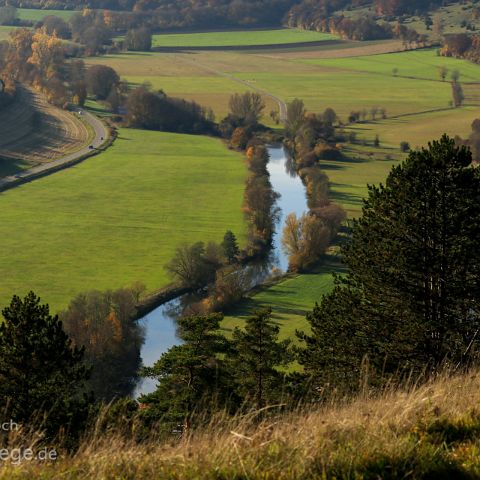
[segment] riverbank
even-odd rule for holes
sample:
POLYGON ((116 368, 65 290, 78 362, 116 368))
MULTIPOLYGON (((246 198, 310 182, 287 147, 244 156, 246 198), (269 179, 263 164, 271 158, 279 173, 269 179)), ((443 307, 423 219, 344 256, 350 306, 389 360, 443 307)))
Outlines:
MULTIPOLYGON (((255 276, 256 284, 261 283, 275 271, 285 272, 288 267, 288 259, 281 247, 280 234, 283 222, 287 214, 293 212, 300 216, 304 212, 308 210, 305 188, 300 178, 291 170, 288 157, 281 145, 268 146, 269 160, 266 165, 272 190, 280 194, 277 204, 281 211, 278 220, 270 254, 268 258, 258 266, 258 272, 255 276)), ((177 343, 178 339, 175 334, 176 328, 175 321, 189 303, 188 294, 175 298, 170 298, 174 289, 164 295, 159 295, 158 300, 169 298, 168 300, 139 320, 144 325, 146 342, 142 347, 141 354, 144 364, 149 366, 159 358, 161 354, 177 343)), ((137 394, 152 392, 155 386, 147 380, 137 390, 137 394)), ((250 268, 250 264, 248 263, 244 268, 250 268)), ((198 301, 197 297, 191 301, 198 301)))

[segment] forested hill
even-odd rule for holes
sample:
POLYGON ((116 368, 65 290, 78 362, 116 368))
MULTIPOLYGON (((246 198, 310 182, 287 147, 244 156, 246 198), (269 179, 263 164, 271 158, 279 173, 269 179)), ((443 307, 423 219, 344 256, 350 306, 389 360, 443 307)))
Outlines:
POLYGON ((183 20, 188 23, 193 18, 198 20, 202 18, 207 23, 209 18, 221 17, 227 19, 232 23, 252 24, 257 23, 278 23, 294 8, 306 14, 315 14, 330 15, 341 9, 347 9, 362 6, 373 6, 379 15, 396 15, 425 10, 432 6, 444 4, 444 0, 299 0, 0 0, 0 5, 7 4, 25 8, 54 9, 73 9, 77 10, 82 8, 103 9, 122 11, 162 11, 167 15, 176 16, 179 23, 183 20))
MULTIPOLYGON (((155 32, 170 30, 200 29, 207 30, 223 28, 248 27, 275 27, 286 26, 332 33, 348 39, 359 40, 369 40, 389 38, 400 38, 406 41, 422 44, 422 38, 402 24, 395 31, 394 23, 405 15, 413 15, 424 16, 429 10, 433 10, 444 4, 444 0, 0 0, 0 5, 11 5, 24 8, 81 10, 86 8, 99 13, 98 21, 114 32, 119 32, 134 28, 144 27, 155 32), (358 8, 362 9, 356 14, 358 8)), ((76 23, 81 22, 82 12, 77 14, 76 23)))

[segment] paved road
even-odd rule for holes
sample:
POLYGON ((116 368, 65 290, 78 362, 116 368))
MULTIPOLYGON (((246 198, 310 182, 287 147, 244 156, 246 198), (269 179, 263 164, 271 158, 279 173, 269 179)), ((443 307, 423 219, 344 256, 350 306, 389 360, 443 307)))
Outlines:
POLYGON ((67 167, 76 163, 87 156, 91 155, 102 146, 109 137, 109 129, 97 117, 84 110, 77 109, 76 111, 81 113, 82 117, 92 128, 94 132, 94 139, 87 145, 83 148, 75 152, 47 163, 39 165, 10 176, 0 179, 0 191, 15 187, 26 182, 46 175, 53 172, 67 167))
POLYGON ((279 119, 281 123, 285 123, 287 118, 287 106, 285 102, 279 97, 270 92, 251 83, 245 80, 236 77, 230 74, 217 70, 198 62, 194 59, 188 59, 183 57, 176 57, 187 63, 189 63, 210 72, 215 74, 215 75, 224 77, 248 87, 255 91, 273 99, 277 103, 279 107, 279 119))

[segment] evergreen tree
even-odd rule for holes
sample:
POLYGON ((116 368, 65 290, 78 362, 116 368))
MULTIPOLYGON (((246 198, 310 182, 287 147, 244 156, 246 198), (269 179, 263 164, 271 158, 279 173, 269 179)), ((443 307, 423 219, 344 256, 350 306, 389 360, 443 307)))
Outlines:
POLYGON ((229 229, 225 234, 223 240, 222 245, 224 252, 224 254, 227 259, 229 263, 235 263, 240 253, 236 237, 229 229))
POLYGON ((246 321, 245 330, 240 330, 237 326, 233 333, 233 353, 231 357, 232 366, 240 396, 246 400, 254 401, 257 408, 262 408, 268 402, 274 402, 278 400, 282 382, 282 375, 277 368, 287 365, 291 359, 289 348, 290 340, 278 341, 279 327, 271 321, 271 309, 266 309, 258 312, 246 321))
POLYGON ((323 384, 330 381, 352 385, 352 378, 357 378, 365 355, 377 374, 393 374, 399 367, 420 370, 426 367, 435 368, 446 361, 456 365, 467 360, 465 352, 476 353, 476 345, 468 347, 478 336, 480 325, 480 171, 472 166, 472 155, 465 147, 457 148, 452 140, 445 136, 420 151, 412 152, 404 163, 393 168, 384 186, 370 187, 361 218, 354 225, 352 237, 343 250, 344 261, 349 268, 349 274, 337 282, 337 286, 307 318, 312 326, 312 335, 301 335, 307 347, 300 355, 300 361, 307 373, 323 384))
POLYGON ((73 347, 57 316, 50 316, 48 305, 40 305, 40 299, 31 291, 24 299, 14 296, 9 306, 3 310, 4 322, 0 324, 0 410, 2 414, 18 423, 30 423, 45 416, 46 420, 42 425, 49 435, 55 435, 61 427, 74 431, 80 427, 86 416, 91 398, 83 393, 84 385, 89 373, 82 363, 83 351, 73 347))
POLYGON ((190 426, 192 414, 199 411, 206 413, 228 406, 231 398, 230 377, 227 373, 225 363, 219 356, 229 351, 230 343, 219 331, 219 327, 222 316, 218 314, 187 317, 178 319, 178 334, 183 343, 170 348, 152 367, 143 369, 142 376, 155 379, 158 383, 156 391, 140 398, 141 402, 150 405, 144 415, 152 420, 162 419, 173 424, 182 423, 186 429, 190 426))

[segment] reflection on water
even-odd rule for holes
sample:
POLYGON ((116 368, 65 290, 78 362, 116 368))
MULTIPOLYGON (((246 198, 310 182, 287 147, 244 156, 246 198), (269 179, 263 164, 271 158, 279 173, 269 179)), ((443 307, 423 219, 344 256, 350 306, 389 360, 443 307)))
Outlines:
MULTIPOLYGON (((292 212, 299 216, 308 210, 305 193, 305 188, 301 180, 297 175, 293 161, 281 146, 279 147, 269 147, 270 160, 268 164, 268 169, 273 190, 281 195, 277 203, 281 211, 277 232, 274 238, 272 250, 267 259, 251 263, 246 267, 250 283, 253 287, 261 283, 271 275, 273 269, 284 271, 288 268, 288 258, 281 249, 281 239, 283 226, 286 216, 292 212)), ((184 295, 161 306, 140 320, 145 327, 145 342, 141 350, 141 357, 145 366, 152 366, 164 352, 180 341, 176 334, 176 324, 175 320, 193 301, 197 301, 199 297, 184 295)), ((145 379, 140 381, 135 393, 136 398, 141 394, 149 393, 155 390, 155 380, 145 379)))

